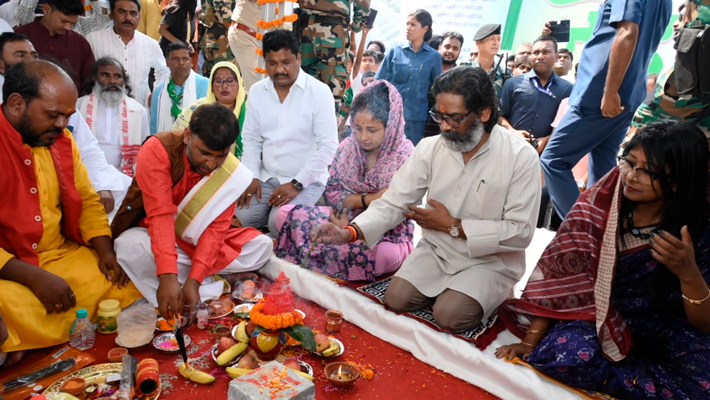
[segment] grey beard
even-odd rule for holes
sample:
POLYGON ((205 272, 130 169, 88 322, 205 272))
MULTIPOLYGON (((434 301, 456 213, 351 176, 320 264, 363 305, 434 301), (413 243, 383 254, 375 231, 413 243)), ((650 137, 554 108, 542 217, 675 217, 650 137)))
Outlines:
POLYGON ((483 123, 478 118, 472 127, 471 127, 464 136, 454 131, 440 131, 440 135, 444 140, 444 144, 451 150, 456 152, 465 153, 472 151, 480 142, 485 132, 483 123))
POLYGON ((117 91, 113 91, 105 90, 100 84, 96 83, 94 88, 94 92, 99 98, 102 102, 106 103, 109 107, 114 107, 120 104, 124 99, 126 95, 126 91, 125 87, 121 87, 121 90, 117 91))

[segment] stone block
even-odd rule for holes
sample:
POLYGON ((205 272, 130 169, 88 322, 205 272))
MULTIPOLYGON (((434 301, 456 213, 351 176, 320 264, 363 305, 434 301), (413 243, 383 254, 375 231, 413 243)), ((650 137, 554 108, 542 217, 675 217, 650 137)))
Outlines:
POLYGON ((279 362, 273 361, 247 374, 232 380, 229 385, 228 400, 271 400, 275 398, 280 398, 298 400, 315 400, 315 387, 314 383, 306 378, 299 375, 279 362))

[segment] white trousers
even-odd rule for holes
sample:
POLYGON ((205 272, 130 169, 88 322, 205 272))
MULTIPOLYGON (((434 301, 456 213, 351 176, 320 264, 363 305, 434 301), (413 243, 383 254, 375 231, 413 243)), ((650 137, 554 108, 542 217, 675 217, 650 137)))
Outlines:
MULTIPOLYGON (((153 306, 157 307, 157 291, 159 284, 150 238, 147 229, 142 227, 134 227, 121 234, 114 242, 114 246, 118 262, 141 293, 153 306)), ((260 269, 270 258, 273 252, 273 241, 267 235, 259 235, 244 245, 238 257, 219 273, 223 274, 253 271, 260 269)), ((209 275, 203 280, 200 290, 201 301, 219 298, 224 289, 224 283, 221 279, 216 281, 209 275)), ((187 254, 176 246, 178 254, 177 264, 178 280, 182 286, 187 279, 190 271, 191 261, 187 254)))

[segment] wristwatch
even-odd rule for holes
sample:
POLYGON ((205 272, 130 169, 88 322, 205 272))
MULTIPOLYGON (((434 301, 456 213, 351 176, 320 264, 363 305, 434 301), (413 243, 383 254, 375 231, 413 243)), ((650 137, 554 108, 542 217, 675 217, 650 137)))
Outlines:
POLYGON ((304 189, 303 184, 299 182, 295 179, 294 178, 291 182, 294 186, 295 189, 300 192, 301 191, 304 189))
POLYGON ((449 234, 454 238, 458 238, 460 235, 460 226, 455 223, 449 229, 449 234))

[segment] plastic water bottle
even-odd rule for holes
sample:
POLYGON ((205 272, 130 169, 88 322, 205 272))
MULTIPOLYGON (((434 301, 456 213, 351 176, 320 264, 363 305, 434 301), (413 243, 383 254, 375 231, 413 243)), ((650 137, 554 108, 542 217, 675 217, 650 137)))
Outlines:
POLYGON ((88 318, 87 310, 83 309, 78 309, 76 312, 76 318, 71 327, 70 332, 70 338, 69 342, 71 346, 83 351, 90 349, 94 346, 95 338, 95 331, 91 322, 88 318))
POLYGON ((197 325, 199 329, 205 329, 207 325, 208 321, 209 313, 209 306, 205 303, 201 303, 198 308, 197 316, 197 325))

